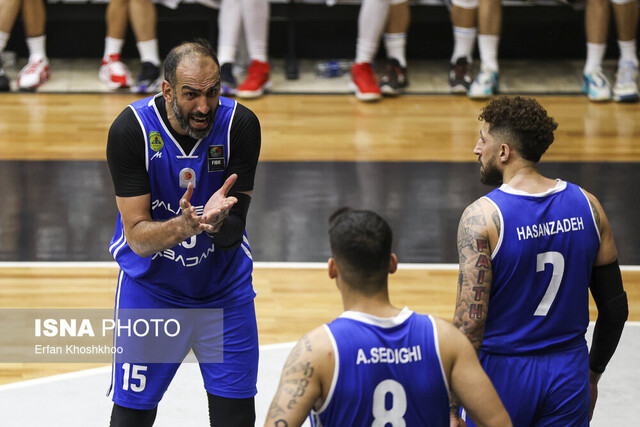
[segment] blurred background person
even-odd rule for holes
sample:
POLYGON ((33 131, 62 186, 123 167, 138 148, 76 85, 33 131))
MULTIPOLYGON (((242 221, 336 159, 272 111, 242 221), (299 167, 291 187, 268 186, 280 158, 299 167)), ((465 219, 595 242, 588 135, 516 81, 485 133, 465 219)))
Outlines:
MULTIPOLYGON (((4 51, 9 39, 11 31, 19 13, 21 13, 25 31, 27 45, 29 52, 28 62, 20 71, 17 83, 19 90, 28 91, 34 91, 50 78, 49 63, 46 53, 46 37, 45 33, 46 13, 43 0, 0 0, 0 54, 4 51)), ((0 56, 0 91, 10 91, 10 82, 4 70, 2 60, 0 56)))
POLYGON ((106 10, 106 24, 107 30, 104 51, 98 77, 112 90, 132 88, 132 92, 143 93, 159 92, 162 81, 160 70, 160 60, 156 28, 157 19, 155 6, 151 0, 110 0, 106 10), (122 62, 121 53, 125 40, 129 18, 135 37, 141 63, 141 71, 135 83, 132 80, 131 75, 126 65, 122 62))
POLYGON ((615 84, 612 88, 602 69, 602 62, 606 52, 611 6, 608 0, 587 0, 585 14, 585 25, 587 44, 587 56, 583 72, 583 80, 582 89, 591 101, 609 101, 612 97, 615 102, 637 102, 639 98, 637 83, 638 69, 638 57, 636 47, 636 43, 638 19, 638 0, 611 0, 615 19, 618 38, 619 58, 615 84))

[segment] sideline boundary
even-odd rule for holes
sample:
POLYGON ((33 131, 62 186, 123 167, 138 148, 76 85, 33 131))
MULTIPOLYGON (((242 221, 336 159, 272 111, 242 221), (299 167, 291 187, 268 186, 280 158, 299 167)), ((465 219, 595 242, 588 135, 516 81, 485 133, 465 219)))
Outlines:
MULTIPOLYGON (((7 268, 106 268, 108 267, 117 268, 117 263, 114 261, 94 262, 96 261, 78 262, 70 262, 20 261, 18 262, 0 262, 0 269, 7 268)), ((261 269, 325 269, 327 265, 326 262, 259 262, 254 262, 254 268, 261 269)), ((398 263, 399 269, 422 270, 458 270, 458 264, 450 263, 436 263, 432 264, 424 263, 398 263)), ((621 271, 640 271, 640 265, 620 265, 621 271)))
MULTIPOLYGON (((108 366, 100 367, 53 375, 45 377, 26 380, 0 385, 0 392, 15 389, 17 389, 60 381, 68 379, 79 378, 96 374, 109 374, 111 370, 111 365, 108 366)), ((282 348, 292 347, 296 342, 292 341, 288 342, 260 345, 260 351, 269 350, 276 350, 282 348)), ((625 327, 640 327, 640 321, 627 321, 625 327)), ((596 322, 591 321, 590 325, 591 329, 596 322)), ((0 364, 1 369, 2 364, 0 364)))

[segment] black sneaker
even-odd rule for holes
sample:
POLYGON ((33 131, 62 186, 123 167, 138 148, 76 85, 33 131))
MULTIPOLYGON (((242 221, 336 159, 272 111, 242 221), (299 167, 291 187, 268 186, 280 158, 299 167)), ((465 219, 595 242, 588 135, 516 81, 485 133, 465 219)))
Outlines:
POLYGON ((2 59, 0 57, 0 92, 6 92, 10 90, 10 82, 4 70, 3 65, 2 59))
POLYGON ((407 69, 400 66, 400 64, 398 60, 392 58, 387 61, 384 74, 379 81, 380 92, 381 91, 383 95, 390 96, 396 96, 402 93, 403 89, 408 86, 407 69))
POLYGON ((159 67, 149 62, 144 62, 142 65, 142 70, 133 88, 133 92, 140 93, 154 93, 160 91, 162 80, 159 67))
POLYGON ((220 72, 221 80, 221 95, 226 96, 232 96, 236 95, 237 91, 237 83, 235 78, 233 74, 233 63, 226 63, 221 66, 220 72))
POLYGON ((452 64, 449 73, 449 77, 450 91, 453 93, 458 93, 465 94, 467 93, 472 81, 470 71, 470 66, 465 56, 457 59, 456 64, 452 64))

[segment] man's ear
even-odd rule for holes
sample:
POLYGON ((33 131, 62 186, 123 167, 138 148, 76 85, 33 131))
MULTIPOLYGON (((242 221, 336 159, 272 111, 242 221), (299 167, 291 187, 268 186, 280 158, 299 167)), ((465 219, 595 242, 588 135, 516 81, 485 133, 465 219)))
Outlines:
POLYGON ((398 265, 398 259, 395 253, 391 253, 390 259, 389 272, 391 274, 395 273, 397 271, 398 265))
POLYGON ((502 163, 503 163, 507 162, 512 154, 511 151, 511 147, 507 144, 503 143, 500 145, 499 152, 499 158, 502 163))
POLYGON ((170 83, 166 80, 164 80, 162 84, 162 90, 163 96, 166 102, 172 102, 174 94, 170 83))
POLYGON ((334 258, 329 258, 328 263, 328 271, 329 277, 334 280, 337 276, 338 272, 337 267, 337 265, 334 258))

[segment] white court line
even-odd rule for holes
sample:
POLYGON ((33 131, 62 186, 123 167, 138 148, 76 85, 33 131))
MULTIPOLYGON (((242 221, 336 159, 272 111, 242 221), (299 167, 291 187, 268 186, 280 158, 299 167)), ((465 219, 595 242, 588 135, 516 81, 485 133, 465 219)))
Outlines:
MULTIPOLYGON (((38 262, 29 261, 25 262, 0 262, 0 269, 5 268, 105 268, 109 267, 114 268, 118 267, 117 263, 113 261, 97 262, 38 262)), ((327 262, 254 262, 254 267, 258 269, 327 269, 327 262)), ((399 269, 423 270, 458 270, 458 264, 448 263, 450 264, 438 263, 431 264, 423 263, 399 263, 399 269)), ((640 266, 636 265, 620 265, 621 271, 629 271, 631 272, 640 271, 640 266)))
MULTIPOLYGON (((102 374, 108 375, 111 370, 111 366, 103 366, 105 367, 94 368, 71 372, 53 375, 45 377, 22 381, 8 384, 0 385, 0 392, 34 386, 70 379, 79 378, 93 375, 102 374)), ((279 343, 264 345, 260 345, 260 351, 273 350, 279 350, 283 348, 293 347, 296 342, 288 342, 284 343, 279 343)), ((2 368, 2 364, 0 362, 0 369, 2 368)))
MULTIPOLYGON (((0 385, 0 392, 5 391, 39 385, 60 381, 68 379, 79 378, 104 373, 106 376, 111 370, 111 366, 104 366, 106 367, 101 367, 54 375, 35 379, 21 381, 19 382, 0 385)), ((2 368, 2 364, 0 364, 0 369, 2 368)))
MULTIPOLYGON (((2 385, 0 385, 0 392, 44 384, 76 378, 80 378, 97 374, 101 374, 108 375, 111 369, 111 366, 104 366, 106 367, 101 367, 54 375, 46 377, 28 380, 2 385)), ((296 342, 287 342, 285 343, 279 343, 264 345, 260 345, 260 351, 273 350, 278 350, 282 348, 292 347, 296 342)), ((640 321, 627 321, 624 327, 640 327, 640 321)), ((593 327, 594 323, 593 321, 589 323, 593 327)), ((0 370, 2 366, 0 363, 0 370)))
MULTIPOLYGON (((5 268, 84 268, 117 267, 117 263, 113 262, 0 262, 0 269, 5 268)), ((108 372, 112 367, 107 367, 97 368, 68 373, 3 385, 0 385, 0 391, 47 383, 70 378, 80 377, 102 372, 108 372)), ((327 263, 301 262, 254 262, 254 268, 271 269, 323 269, 327 268, 327 263)), ((422 264, 400 263, 398 268, 410 270, 458 270, 458 264, 422 264)), ((260 346, 261 349, 275 349, 292 345, 292 343, 280 343, 260 346)), ((621 266, 621 271, 640 271, 640 266, 634 266, 621 266)), ((628 321, 627 326, 640 326, 640 322, 636 321, 628 321)))

